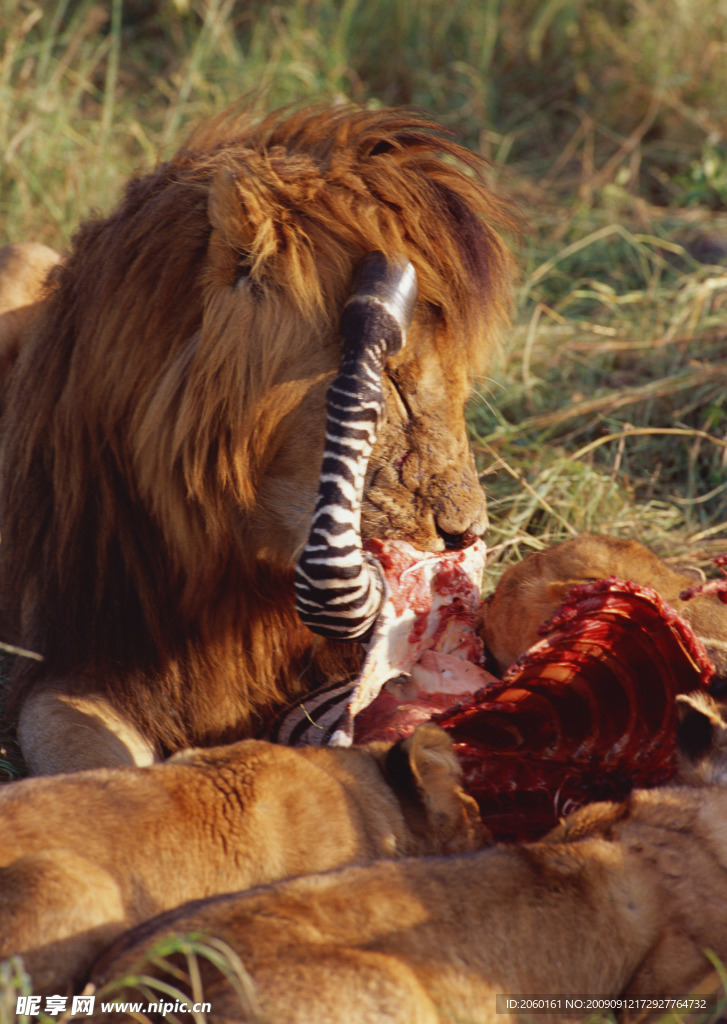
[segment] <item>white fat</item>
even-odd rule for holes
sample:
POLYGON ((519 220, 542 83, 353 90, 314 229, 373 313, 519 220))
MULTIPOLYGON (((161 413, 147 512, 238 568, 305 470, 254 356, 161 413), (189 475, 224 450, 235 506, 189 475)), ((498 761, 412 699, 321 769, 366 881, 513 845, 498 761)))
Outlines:
POLYGON ((472 662, 435 651, 425 651, 417 664, 412 667, 411 677, 418 693, 446 693, 457 695, 474 692, 498 681, 496 677, 472 662))

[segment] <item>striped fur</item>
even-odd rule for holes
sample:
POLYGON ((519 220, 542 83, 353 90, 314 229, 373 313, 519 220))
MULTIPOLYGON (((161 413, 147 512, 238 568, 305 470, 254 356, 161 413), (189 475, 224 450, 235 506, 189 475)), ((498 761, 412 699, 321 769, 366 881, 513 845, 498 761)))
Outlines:
POLYGON ((416 277, 413 266, 405 260, 388 260, 381 252, 373 252, 364 257, 358 267, 350 295, 342 312, 340 328, 343 350, 341 367, 327 394, 326 440, 318 496, 308 541, 297 563, 295 577, 296 608, 302 621, 316 634, 346 640, 361 639, 369 632, 382 606, 385 584, 376 562, 362 550, 360 516, 367 464, 375 441, 384 403, 382 376, 385 361, 403 348, 416 297, 416 277))
POLYGON ((299 703, 284 713, 265 736, 270 741, 291 746, 347 746, 351 744, 353 736, 353 723, 347 710, 355 687, 355 680, 350 680, 339 684, 322 688, 308 695, 299 703), (348 742, 332 742, 337 733, 347 736, 348 742))

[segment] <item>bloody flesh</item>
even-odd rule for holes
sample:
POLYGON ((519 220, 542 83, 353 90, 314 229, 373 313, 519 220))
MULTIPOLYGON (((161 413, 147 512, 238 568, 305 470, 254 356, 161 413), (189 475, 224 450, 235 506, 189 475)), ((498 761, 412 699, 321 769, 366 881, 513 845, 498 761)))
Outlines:
POLYGON ((672 777, 676 761, 676 695, 706 686, 714 669, 688 624, 651 589, 613 578, 575 587, 558 613, 542 628, 545 638, 533 647, 498 681, 483 670, 481 648, 472 642, 472 593, 455 561, 425 576, 418 572, 410 551, 389 542, 375 551, 385 572, 392 606, 415 617, 407 640, 412 663, 407 668, 407 680, 388 681, 354 719, 355 743, 406 736, 422 721, 431 718, 450 733, 463 768, 465 788, 478 800, 484 820, 496 839, 535 839, 573 809, 595 799, 621 799, 635 786, 656 786, 672 777), (454 659, 441 645, 449 627, 448 645, 461 652, 454 659), (444 687, 441 669, 445 663, 449 676, 444 687))

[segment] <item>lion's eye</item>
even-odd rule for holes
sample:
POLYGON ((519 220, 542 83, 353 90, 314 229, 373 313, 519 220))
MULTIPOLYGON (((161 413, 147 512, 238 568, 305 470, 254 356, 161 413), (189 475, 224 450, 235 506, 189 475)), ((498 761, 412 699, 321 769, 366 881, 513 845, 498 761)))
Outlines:
POLYGON ((244 254, 240 256, 237 262, 236 268, 235 285, 238 287, 243 286, 248 282, 251 271, 251 262, 248 256, 244 254))
POLYGON ((397 399, 397 403, 399 410, 405 418, 410 419, 414 418, 413 412, 410 405, 407 397, 404 391, 394 375, 388 374, 391 383, 397 399))
POLYGON ((244 291, 252 300, 259 300, 263 294, 263 290, 261 284, 251 276, 252 268, 252 262, 247 256, 241 256, 237 264, 234 286, 238 291, 244 291))

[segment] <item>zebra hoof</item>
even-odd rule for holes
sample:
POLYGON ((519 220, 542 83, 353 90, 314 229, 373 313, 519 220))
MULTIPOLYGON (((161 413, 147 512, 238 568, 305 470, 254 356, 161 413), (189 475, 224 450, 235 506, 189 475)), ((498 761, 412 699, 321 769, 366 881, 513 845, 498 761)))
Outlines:
POLYGON ((345 341, 349 339, 373 343, 382 339, 386 346, 386 358, 393 355, 404 347, 407 330, 412 320, 417 296, 417 283, 416 272, 411 262, 403 256, 387 257, 382 251, 373 251, 365 255, 360 261, 355 270, 350 294, 344 306, 341 321, 341 333, 345 341))

